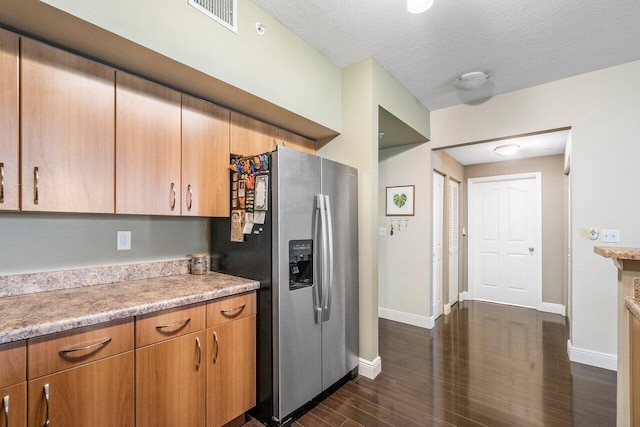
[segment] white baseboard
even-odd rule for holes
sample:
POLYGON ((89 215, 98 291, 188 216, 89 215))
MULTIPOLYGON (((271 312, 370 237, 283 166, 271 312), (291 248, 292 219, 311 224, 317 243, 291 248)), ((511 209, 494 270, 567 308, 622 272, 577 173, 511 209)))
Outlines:
POLYGON ((560 304, 544 302, 540 302, 538 305, 537 310, 540 311, 563 315, 561 316, 566 317, 566 306, 560 304))
POLYGON ((373 361, 371 361, 361 358, 359 360, 359 364, 358 371, 360 375, 372 380, 376 378, 381 372, 381 359, 378 355, 373 361))
POLYGON ((567 350, 570 361, 584 364, 610 370, 617 371, 617 356, 615 355, 590 350, 578 348, 572 346, 571 340, 568 340, 567 345, 567 350))
POLYGON ((462 302, 466 300, 470 300, 472 299, 470 294, 468 291, 464 291, 459 293, 459 301, 462 302))
POLYGON ((399 322, 428 329, 432 329, 435 325, 435 321, 433 317, 427 317, 414 314, 410 313, 402 312, 395 310, 379 307, 378 317, 385 319, 399 322))
POLYGON ((450 314, 452 305, 451 303, 448 303, 444 305, 444 315, 446 315, 450 314))

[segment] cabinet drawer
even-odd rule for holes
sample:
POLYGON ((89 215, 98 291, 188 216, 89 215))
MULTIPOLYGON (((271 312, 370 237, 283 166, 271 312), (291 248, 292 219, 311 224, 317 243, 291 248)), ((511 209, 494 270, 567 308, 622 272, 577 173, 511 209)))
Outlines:
POLYGON ((17 342, 0 345, 0 388, 5 387, 25 381, 26 377, 26 340, 17 342))
POLYGON ((69 331, 36 338, 28 340, 28 379, 31 379, 107 357, 133 349, 133 319, 125 319, 92 326, 80 328, 69 331))
POLYGON ((252 292, 224 298, 207 303, 207 327, 211 327, 220 324, 233 320, 238 319, 252 315, 256 313, 256 293, 252 292))
POLYGON ((205 304, 199 304, 171 309, 139 316, 136 317, 136 348, 144 346, 172 338, 188 334, 205 328, 205 304))

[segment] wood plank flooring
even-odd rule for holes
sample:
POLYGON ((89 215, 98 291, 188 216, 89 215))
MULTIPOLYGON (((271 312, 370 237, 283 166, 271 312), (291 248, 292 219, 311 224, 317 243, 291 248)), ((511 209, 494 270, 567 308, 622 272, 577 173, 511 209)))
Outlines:
POLYGON ((432 331, 382 319, 379 324, 379 349, 382 360, 382 373, 374 380, 359 377, 338 390, 294 423, 294 427, 418 426, 614 426, 616 413, 616 372, 569 362, 566 349, 569 331, 566 319, 560 316, 527 309, 480 302, 467 301, 455 305, 450 315, 440 317, 432 331))

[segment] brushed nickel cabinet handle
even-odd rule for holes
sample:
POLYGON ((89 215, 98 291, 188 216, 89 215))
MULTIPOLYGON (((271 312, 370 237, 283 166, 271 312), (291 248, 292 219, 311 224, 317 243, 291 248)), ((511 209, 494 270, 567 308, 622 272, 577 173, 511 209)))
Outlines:
POLYGON ((218 358, 219 352, 219 343, 217 334, 214 330, 213 335, 213 336, 215 344, 215 354, 213 358, 213 363, 215 364, 218 358))
POLYGON ((5 413, 5 427, 9 427, 9 402, 10 396, 8 395, 4 397, 2 401, 4 413, 5 413))
POLYGON ((156 328, 159 332, 162 329, 170 328, 178 326, 184 327, 185 326, 191 321, 191 318, 187 318, 189 319, 179 321, 172 323, 169 324, 156 326, 156 328))
POLYGON ((172 196, 171 197, 171 201, 170 205, 171 211, 174 211, 176 203, 176 187, 174 183, 171 183, 171 192, 172 196))
POLYGON ((243 304, 243 305, 233 308, 228 309, 220 310, 221 314, 222 314, 225 316, 231 317, 231 313, 233 313, 237 311, 236 315, 243 311, 246 306, 246 304, 243 304))
POLYGON ((92 344, 90 344, 85 346, 72 348, 68 349, 63 349, 59 351, 60 356, 64 356, 70 353, 86 350, 103 346, 105 346, 111 342, 112 338, 110 337, 106 339, 92 344))
POLYGON ((196 337, 196 343, 198 351, 198 361, 196 365, 196 371, 200 369, 201 362, 202 356, 202 350, 199 338, 200 337, 196 337))
POLYGON ((188 211, 191 211, 192 207, 193 196, 192 189, 191 185, 189 184, 187 188, 188 192, 187 207, 188 211))
POLYGON ((45 400, 46 408, 46 419, 44 424, 43 427, 49 427, 50 423, 49 409, 50 399, 50 388, 49 383, 45 384, 43 388, 45 400))
POLYGON ((39 169, 38 167, 34 167, 34 204, 39 204, 39 169))
POLYGON ((0 163, 0 203, 4 203, 4 163, 0 163))

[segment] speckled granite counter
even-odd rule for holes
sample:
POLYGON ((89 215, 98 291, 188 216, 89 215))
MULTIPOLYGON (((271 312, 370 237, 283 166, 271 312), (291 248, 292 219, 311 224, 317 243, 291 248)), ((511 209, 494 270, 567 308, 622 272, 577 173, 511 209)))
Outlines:
POLYGON ((260 282, 212 272, 200 276, 185 274, 58 290, 0 298, 0 344, 96 324, 175 307, 209 300, 258 289, 260 282))
POLYGON ((594 248, 594 252, 599 255, 606 258, 618 259, 627 260, 640 260, 640 248, 616 247, 604 247, 596 246, 594 248))

